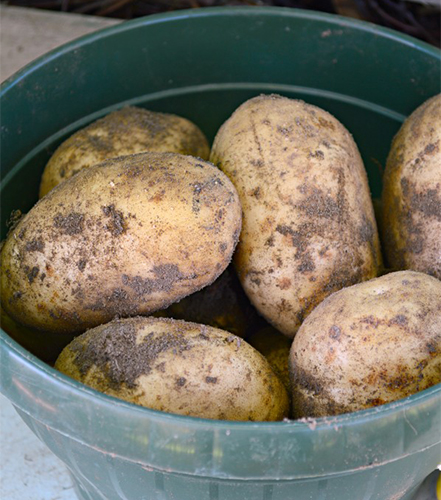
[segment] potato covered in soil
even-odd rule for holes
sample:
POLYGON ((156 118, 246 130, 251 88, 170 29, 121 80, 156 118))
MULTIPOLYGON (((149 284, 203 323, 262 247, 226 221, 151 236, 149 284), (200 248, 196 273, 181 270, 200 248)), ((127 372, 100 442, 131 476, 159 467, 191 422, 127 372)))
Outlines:
POLYGON ((193 323, 170 319, 137 317, 114 321, 90 330, 78 337, 63 350, 54 367, 67 375, 104 393, 150 408, 178 414, 214 419, 260 421, 284 419, 288 411, 288 399, 286 390, 263 357, 243 340, 222 330, 193 323))
POLYGON ((132 316, 152 313, 213 282, 229 264, 240 233, 241 209, 236 190, 227 177, 210 163, 192 157, 169 153, 144 153, 114 159, 84 170, 55 188, 21 219, 6 240, 1 253, 1 302, 7 313, 21 323, 44 331, 79 333, 119 316, 132 316))
POLYGON ((199 291, 173 304, 165 310, 154 313, 155 317, 166 317, 199 323, 222 329, 243 338, 256 325, 262 321, 260 317, 249 301, 242 288, 232 264, 230 265, 215 282, 199 291))
POLYGON ((290 386, 289 373, 289 359, 290 349, 292 342, 291 340, 271 326, 267 326, 254 332, 246 338, 247 342, 261 353, 267 360, 274 371, 279 377, 289 391, 290 386))
POLYGON ((46 363, 53 364, 62 350, 73 338, 73 334, 65 334, 46 332, 23 326, 11 318, 4 310, 0 303, 0 325, 2 330, 23 347, 46 363))
POLYGON ((290 357, 290 371, 292 387, 293 412, 295 417, 320 417, 360 410, 401 399, 441 382, 441 282, 428 275, 411 271, 399 271, 345 289, 333 294, 316 307, 301 326, 291 348, 290 357))
POLYGON ((357 147, 348 131, 331 114, 304 102, 273 95, 253 98, 241 105, 221 127, 215 138, 210 159, 229 176, 238 191, 243 208, 243 228, 235 258, 236 267, 243 286, 252 303, 270 323, 287 336, 293 337, 306 315, 328 295, 339 289, 376 276, 381 262, 378 234, 365 170, 357 147))
POLYGON ((92 166, 114 157, 150 151, 155 152, 171 152, 208 159, 209 153, 209 146, 206 138, 199 128, 193 123, 185 118, 170 114, 149 111, 141 108, 133 107, 127 107, 111 113, 75 133, 60 145, 47 164, 43 173, 40 189, 40 197, 44 196, 55 186, 71 177, 82 169, 92 166))
POLYGON ((408 117, 395 137, 388 158, 383 181, 383 221, 382 228, 385 253, 390 267, 397 269, 410 269, 427 273, 441 279, 441 93, 424 103, 408 117))

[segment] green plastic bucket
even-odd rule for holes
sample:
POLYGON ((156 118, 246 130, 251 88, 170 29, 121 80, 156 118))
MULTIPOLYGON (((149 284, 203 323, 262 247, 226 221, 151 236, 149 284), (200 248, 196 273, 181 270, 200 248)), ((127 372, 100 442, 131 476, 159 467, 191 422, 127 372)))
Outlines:
MULTIPOLYGON (((187 11, 139 19, 84 37, 44 56, 5 82, 0 91, 2 152, 1 223, 4 237, 6 220, 13 209, 29 210, 36 201, 40 176, 47 159, 61 141, 77 129, 120 106, 130 104, 182 115, 197 123, 211 140, 220 125, 242 101, 261 93, 278 93, 319 105, 334 114, 352 133, 364 158, 374 197, 380 196, 381 173, 392 137, 406 116, 425 100, 440 91, 440 51, 421 42, 376 26, 344 18, 300 10, 276 8, 215 8, 187 11)), ((100 394, 58 373, 1 332, 1 391, 11 400, 26 423, 70 469, 79 498, 91 500, 408 500, 440 460, 441 389, 439 385, 400 401, 361 412, 308 421, 263 423, 213 421, 179 416, 149 410, 100 394)))

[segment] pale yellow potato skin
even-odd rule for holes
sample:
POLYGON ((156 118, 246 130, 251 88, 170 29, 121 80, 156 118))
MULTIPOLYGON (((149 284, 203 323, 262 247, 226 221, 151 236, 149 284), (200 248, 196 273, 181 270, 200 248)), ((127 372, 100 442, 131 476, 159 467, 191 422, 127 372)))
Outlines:
POLYGON ((441 282, 426 274, 410 271, 399 271, 343 289, 324 300, 308 317, 300 328, 293 342, 290 354, 290 371, 292 390, 293 414, 295 418, 308 417, 320 417, 361 410, 403 398, 441 382, 441 282))
POLYGON ((210 163, 193 157, 169 153, 144 153, 114 159, 84 170, 55 188, 37 203, 8 236, 1 253, 1 302, 7 313, 21 323, 44 331, 79 333, 119 316, 132 316, 151 313, 213 282, 229 264, 240 233, 241 223, 241 209, 236 190, 227 177, 210 163))
POLYGON ((111 322, 88 331, 76 339, 63 350, 54 367, 67 375, 104 393, 150 408, 178 414, 213 419, 255 421, 265 421, 280 420, 287 416, 289 408, 287 392, 265 359, 242 339, 222 330, 194 323, 162 318, 147 318, 136 317, 111 322))
POLYGON ((328 295, 339 289, 376 276, 381 263, 378 234, 365 170, 357 148, 349 132, 330 114, 316 107, 297 100, 273 95, 254 98, 241 105, 221 127, 215 138, 210 159, 229 176, 238 191, 243 209, 243 227, 235 258, 236 267, 244 289, 254 306, 274 327, 289 337, 293 337, 306 315, 328 295))
POLYGON ((408 117, 393 140, 386 167, 383 182, 383 220, 382 229, 385 254, 390 267, 396 269, 410 269, 427 273, 441 279, 441 94, 438 94, 424 103, 408 117))
POLYGON ((156 152, 171 152, 208 159, 210 150, 206 137, 194 123, 182 117, 171 114, 155 112, 136 107, 127 107, 109 114, 77 132, 61 144, 50 159, 43 172, 40 189, 41 198, 57 185, 71 177, 82 169, 98 164, 110 158, 149 151, 156 152))
POLYGON ((289 359, 290 349, 292 342, 290 339, 271 326, 267 326, 254 332, 246 338, 247 342, 261 353, 267 360, 274 371, 290 393, 289 364, 289 359))

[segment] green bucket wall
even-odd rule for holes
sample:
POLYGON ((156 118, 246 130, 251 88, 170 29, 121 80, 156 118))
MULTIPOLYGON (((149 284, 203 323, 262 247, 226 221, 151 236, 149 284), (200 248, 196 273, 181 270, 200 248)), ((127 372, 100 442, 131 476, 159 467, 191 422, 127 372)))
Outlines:
MULTIPOLYGON (((13 76, 1 86, 1 217, 2 239, 7 231, 6 222, 13 208, 27 212, 36 201, 40 178, 45 163, 61 141, 80 128, 112 110, 128 104, 181 115, 195 121, 211 140, 221 124, 242 101, 261 93, 277 93, 314 103, 335 115, 355 137, 367 169, 373 197, 378 198, 381 191, 381 174, 393 136, 406 116, 427 99, 440 91, 441 52, 416 40, 376 26, 335 16, 282 8, 208 8, 138 19, 88 36, 53 51, 13 76)), ((219 422, 166 414, 135 406, 98 393, 56 372, 1 332, 1 391, 11 400, 28 426, 69 466, 79 498, 91 500, 410 500, 419 485, 440 461, 441 389, 439 385, 398 402, 362 412, 311 421, 264 423, 219 422)))

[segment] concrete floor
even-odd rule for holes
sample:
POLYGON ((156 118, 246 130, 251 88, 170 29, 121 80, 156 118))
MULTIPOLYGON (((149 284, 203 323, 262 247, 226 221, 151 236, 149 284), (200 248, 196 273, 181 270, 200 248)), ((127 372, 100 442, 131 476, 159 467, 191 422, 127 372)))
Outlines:
POLYGON ((0 394, 0 429, 1 433, 0 444, 0 498, 5 500, 77 500, 71 481, 65 466, 27 427, 6 398, 0 394))
POLYGON ((40 10, 0 5, 0 81, 4 81, 21 68, 33 60, 54 48, 81 36, 106 27, 118 24, 120 20, 100 18, 92 16, 69 14, 40 10))

